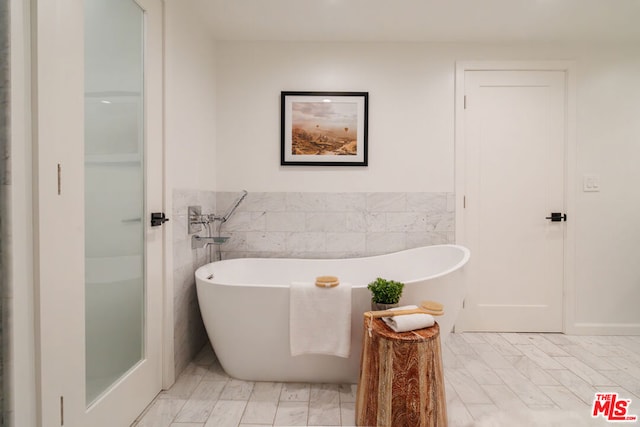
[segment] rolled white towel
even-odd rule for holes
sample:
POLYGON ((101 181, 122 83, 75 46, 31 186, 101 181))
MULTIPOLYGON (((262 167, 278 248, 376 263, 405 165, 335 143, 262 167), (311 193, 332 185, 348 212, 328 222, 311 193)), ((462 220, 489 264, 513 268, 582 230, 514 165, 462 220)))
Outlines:
MULTIPOLYGON (((396 332, 405 332, 424 328, 434 326, 435 320, 433 316, 429 314, 410 314, 408 315, 403 315, 391 317, 383 317, 382 319, 390 328, 396 332)), ((395 310, 406 310, 417 309, 418 307, 414 305, 407 306, 399 307, 392 309, 395 310)))

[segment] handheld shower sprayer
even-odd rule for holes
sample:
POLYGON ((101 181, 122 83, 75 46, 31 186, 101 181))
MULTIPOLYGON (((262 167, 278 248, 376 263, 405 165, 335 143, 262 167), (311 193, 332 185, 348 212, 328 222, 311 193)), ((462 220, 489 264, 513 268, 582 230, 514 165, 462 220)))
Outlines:
POLYGON ((221 221, 223 223, 227 221, 230 218, 241 203, 248 194, 247 190, 243 190, 241 195, 226 213, 222 216, 221 221))

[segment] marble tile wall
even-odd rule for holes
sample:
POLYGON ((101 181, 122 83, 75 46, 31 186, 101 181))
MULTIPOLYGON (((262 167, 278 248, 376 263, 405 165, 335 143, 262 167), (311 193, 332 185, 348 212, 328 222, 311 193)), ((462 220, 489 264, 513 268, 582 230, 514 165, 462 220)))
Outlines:
POLYGON ((8 0, 0 0, 0 427, 8 424, 8 417, 5 399, 7 387, 7 378, 6 373, 9 342, 7 333, 8 318, 7 313, 9 276, 6 259, 9 254, 8 197, 7 197, 10 184, 9 115, 9 14, 8 0))
POLYGON ((188 233, 187 211, 189 206, 200 205, 205 213, 215 212, 215 192, 188 190, 173 190, 173 210, 171 218, 173 231, 173 259, 174 281, 174 362, 176 375, 178 376, 208 340, 201 317, 197 300, 194 273, 197 268, 209 262, 208 248, 191 250, 191 237, 188 233))
MULTIPOLYGON (((250 193, 231 218, 222 227, 222 235, 232 237, 221 248, 224 259, 243 257, 288 257, 321 258, 354 257, 386 253, 426 245, 454 242, 454 193, 412 192, 328 193, 256 192, 250 193)), ((217 192, 216 205, 224 212, 240 194, 233 192, 217 192)))

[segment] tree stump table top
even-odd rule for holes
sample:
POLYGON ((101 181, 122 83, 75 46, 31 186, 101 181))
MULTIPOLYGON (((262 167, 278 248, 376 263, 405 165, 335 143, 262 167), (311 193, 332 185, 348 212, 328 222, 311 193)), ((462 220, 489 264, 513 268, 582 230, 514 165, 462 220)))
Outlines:
POLYGON ((378 336, 383 339, 394 341, 419 342, 432 339, 437 336, 439 336, 439 326, 436 321, 433 326, 426 328, 405 332, 395 332, 380 319, 371 319, 365 316, 365 333, 368 333, 370 327, 371 329, 371 333, 378 336))

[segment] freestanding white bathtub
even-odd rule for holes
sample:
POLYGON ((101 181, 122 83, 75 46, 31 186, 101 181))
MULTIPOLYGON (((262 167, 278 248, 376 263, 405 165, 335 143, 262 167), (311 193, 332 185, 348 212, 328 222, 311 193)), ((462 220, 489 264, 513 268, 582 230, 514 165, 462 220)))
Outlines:
POLYGON ((437 318, 443 341, 452 329, 461 307, 465 291, 459 270, 468 261, 470 253, 467 248, 455 245, 438 245, 422 247, 384 255, 360 258, 340 259, 237 259, 216 262, 202 266, 196 272, 197 294, 206 330, 222 367, 230 376, 240 379, 256 381, 357 383, 363 330, 363 312, 370 310, 370 292, 367 288, 368 283, 380 277, 405 283, 401 304, 418 304, 423 300, 435 300, 445 305, 445 315, 437 318), (319 275, 335 275, 343 282, 352 284, 352 311, 351 354, 349 358, 323 355, 290 356, 289 340, 289 283, 296 281, 314 281, 319 275))

